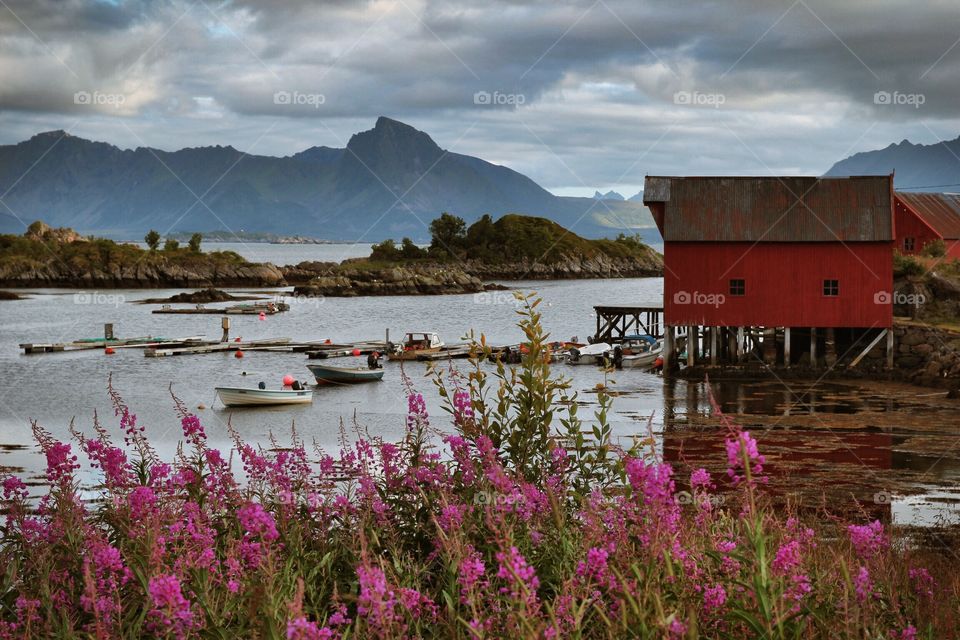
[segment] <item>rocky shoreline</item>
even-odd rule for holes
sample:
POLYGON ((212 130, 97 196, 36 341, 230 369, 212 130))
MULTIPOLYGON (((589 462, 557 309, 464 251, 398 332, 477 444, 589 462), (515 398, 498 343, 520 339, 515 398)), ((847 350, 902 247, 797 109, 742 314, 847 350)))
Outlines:
POLYGON ((59 263, 51 263, 40 266, 17 269, 0 266, 0 287, 17 288, 98 288, 102 289, 123 288, 174 288, 237 287, 241 286, 264 287, 287 286, 280 269, 270 263, 222 264, 195 264, 188 267, 175 264, 155 264, 141 263, 124 267, 118 266, 90 271, 72 268, 68 265, 59 263))

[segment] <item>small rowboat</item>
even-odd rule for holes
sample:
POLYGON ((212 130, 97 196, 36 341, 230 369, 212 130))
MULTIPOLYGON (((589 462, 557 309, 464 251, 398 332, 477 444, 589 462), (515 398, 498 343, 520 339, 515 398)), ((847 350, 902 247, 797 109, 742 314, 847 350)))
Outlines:
POLYGON ((318 384, 332 383, 335 384, 345 384, 376 381, 382 380, 384 373, 384 369, 354 368, 334 367, 332 366, 309 364, 308 368, 314 376, 318 384))
POLYGON ((414 332, 406 334, 402 343, 398 345, 394 345, 393 349, 389 351, 387 355, 390 360, 416 360, 422 355, 438 353, 445 346, 436 333, 432 332, 414 332))
POLYGON ((217 387, 216 392, 226 407, 252 406, 261 406, 299 404, 308 404, 313 402, 313 391, 309 389, 300 390, 288 389, 273 390, 229 387, 217 387))

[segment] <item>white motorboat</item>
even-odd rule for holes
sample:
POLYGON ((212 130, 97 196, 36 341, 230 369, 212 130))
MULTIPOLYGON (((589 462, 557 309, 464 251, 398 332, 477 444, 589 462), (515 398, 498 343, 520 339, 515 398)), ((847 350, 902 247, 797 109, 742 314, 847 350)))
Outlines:
POLYGON ((581 365, 585 364, 596 365, 602 364, 611 348, 610 344, 606 343, 595 343, 579 347, 574 347, 569 349, 569 356, 567 362, 572 365, 581 365))
POLYGON ((313 402, 313 389, 280 389, 274 390, 251 388, 217 387, 216 392, 225 406, 229 407, 282 405, 297 404, 308 404, 313 402))

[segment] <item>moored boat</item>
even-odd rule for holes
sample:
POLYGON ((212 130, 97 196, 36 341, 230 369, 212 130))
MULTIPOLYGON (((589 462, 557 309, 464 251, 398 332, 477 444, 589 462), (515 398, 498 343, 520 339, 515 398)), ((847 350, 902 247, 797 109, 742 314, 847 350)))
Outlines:
POLYGON ((277 389, 273 390, 265 389, 227 387, 216 387, 216 393, 226 407, 283 405, 296 404, 308 404, 313 402, 313 391, 309 389, 277 389))
POLYGON ((336 367, 323 365, 307 364, 308 368, 314 376, 318 384, 349 384, 382 380, 384 373, 383 368, 375 369, 356 367, 358 368, 336 367))
POLYGON ((387 353, 389 360, 415 360, 422 355, 434 353, 438 353, 444 346, 437 333, 433 332, 412 332, 406 334, 402 343, 396 345, 387 353))
POLYGON ((580 347, 573 347, 569 351, 568 363, 574 365, 581 365, 586 364, 597 365, 602 364, 604 359, 612 347, 607 343, 595 343, 580 347))

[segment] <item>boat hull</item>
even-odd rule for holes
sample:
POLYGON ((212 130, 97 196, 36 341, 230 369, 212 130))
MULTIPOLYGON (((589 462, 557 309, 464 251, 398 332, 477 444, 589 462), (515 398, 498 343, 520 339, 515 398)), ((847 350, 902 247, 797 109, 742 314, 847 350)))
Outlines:
POLYGON ((313 397, 313 391, 309 389, 301 390, 270 390, 217 387, 216 392, 225 406, 229 407, 254 406, 264 406, 306 404, 312 403, 313 397))
POLYGON ((442 347, 437 347, 435 348, 410 350, 388 354, 388 359, 395 361, 406 361, 417 360, 420 356, 430 354, 435 354, 440 352, 442 347))
POLYGON ((378 381, 382 380, 384 373, 383 369, 344 368, 338 367, 331 367, 315 365, 307 365, 309 369, 314 376, 318 384, 349 384, 378 381))

